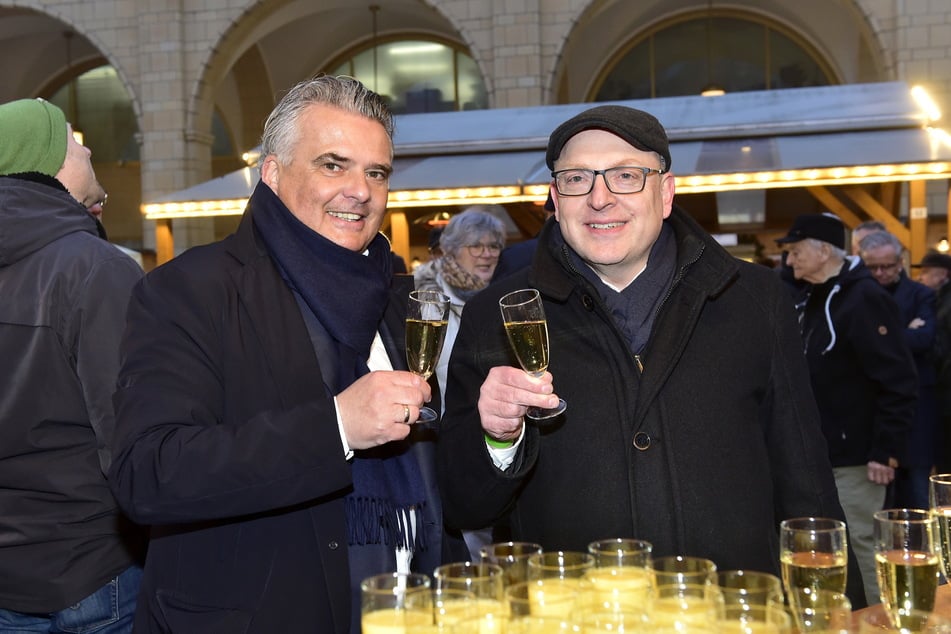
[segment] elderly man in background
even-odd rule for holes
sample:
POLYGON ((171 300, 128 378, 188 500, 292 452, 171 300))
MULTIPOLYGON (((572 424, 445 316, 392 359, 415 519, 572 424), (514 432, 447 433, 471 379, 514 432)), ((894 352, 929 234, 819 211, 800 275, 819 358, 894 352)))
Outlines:
POLYGON ((93 170, 90 150, 75 141, 63 112, 49 101, 24 99, 0 105, 0 354, 4 368, 0 412, 0 632, 90 632, 120 634, 131 632, 140 579, 144 539, 140 530, 123 517, 106 481, 114 424, 112 398, 119 366, 119 343, 131 288, 141 278, 141 268, 98 235, 96 220, 86 211, 105 197, 93 170))
POLYGON ((951 469, 951 283, 951 255, 930 250, 918 264, 912 264, 912 268, 920 268, 917 281, 931 288, 936 293, 936 332, 934 350, 932 356, 936 374, 936 384, 935 391, 937 398, 939 439, 935 457, 936 468, 939 473, 948 473, 951 469))
MULTIPOLYGON (((601 105, 581 112, 552 131, 546 154, 555 213, 542 229, 531 265, 492 284, 468 302, 450 362, 446 413, 441 425, 437 457, 447 521, 460 528, 477 528, 509 517, 513 539, 540 543, 546 550, 584 550, 589 542, 607 537, 638 538, 652 542, 654 555, 690 555, 708 558, 724 569, 744 568, 779 573, 778 524, 782 519, 806 515, 842 517, 788 291, 770 269, 735 259, 674 202, 675 184, 666 130, 650 113, 615 105, 601 105), (537 378, 518 368, 503 326, 498 300, 509 291, 535 287, 543 299, 550 345, 550 370, 537 378), (528 406, 554 408, 561 395, 568 409, 545 425, 525 419, 528 406)), ((855 605, 864 605, 859 572, 849 574, 855 605)))
POLYGON ((840 499, 848 520, 851 542, 861 568, 868 600, 873 603, 879 596, 874 562, 872 514, 883 507, 887 486, 894 478, 914 415, 918 385, 914 361, 903 337, 904 325, 893 297, 874 279, 859 257, 846 255, 845 226, 834 214, 805 214, 797 217, 787 235, 776 241, 788 250, 787 261, 796 279, 808 282, 798 306, 804 348, 840 499))
POLYGON ((933 466, 938 442, 937 429, 937 409, 935 401, 935 370, 933 366, 933 350, 936 332, 935 293, 928 287, 911 279, 905 274, 902 257, 904 249, 897 237, 885 230, 867 234, 859 243, 859 255, 875 280, 892 295, 898 306, 903 326, 902 335, 915 361, 918 378, 918 398, 914 420, 906 442, 906 451, 900 459, 894 482, 894 497, 889 506, 908 508, 929 508, 928 479, 933 466))

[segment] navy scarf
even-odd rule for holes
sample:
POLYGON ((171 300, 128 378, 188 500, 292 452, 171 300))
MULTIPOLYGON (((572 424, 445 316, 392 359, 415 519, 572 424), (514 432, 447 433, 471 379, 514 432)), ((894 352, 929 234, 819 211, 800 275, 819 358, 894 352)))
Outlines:
MULTIPOLYGON (((392 278, 392 261, 388 240, 380 233, 373 239, 365 255, 340 246, 318 234, 296 218, 266 184, 259 182, 252 197, 251 214, 255 227, 289 287, 298 293, 332 342, 336 357, 333 364, 323 363, 321 367, 338 367, 337 376, 324 376, 328 393, 335 396, 369 370, 366 364, 374 337, 380 329, 389 298, 389 289, 392 278)), ((353 489, 346 500, 350 545, 381 544, 420 550, 424 547, 422 509, 425 503, 425 489, 417 461, 406 440, 355 453, 352 469, 353 489), (415 514, 417 529, 412 537, 405 523, 409 514, 415 514)))

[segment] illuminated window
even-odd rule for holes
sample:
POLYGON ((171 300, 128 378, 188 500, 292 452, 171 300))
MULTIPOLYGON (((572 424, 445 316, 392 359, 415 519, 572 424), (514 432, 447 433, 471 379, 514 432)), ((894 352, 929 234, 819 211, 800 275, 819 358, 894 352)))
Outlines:
POLYGON ((138 127, 130 99, 114 68, 109 65, 103 65, 83 73, 57 90, 49 99, 63 110, 75 129, 82 130, 84 144, 92 150, 94 162, 139 161, 139 147, 135 137, 138 127))
POLYGON ((344 60, 331 66, 327 73, 351 75, 390 100, 390 106, 395 114, 483 109, 488 107, 487 93, 482 78, 474 61, 469 55, 449 45, 431 40, 414 39, 385 42, 350 55, 344 60))
POLYGON ((792 33, 758 17, 727 15, 708 15, 704 13, 675 21, 663 23, 651 31, 641 34, 606 67, 607 71, 594 90, 591 101, 695 95, 714 85, 728 92, 737 92, 838 84, 830 67, 823 62, 819 54, 792 33))

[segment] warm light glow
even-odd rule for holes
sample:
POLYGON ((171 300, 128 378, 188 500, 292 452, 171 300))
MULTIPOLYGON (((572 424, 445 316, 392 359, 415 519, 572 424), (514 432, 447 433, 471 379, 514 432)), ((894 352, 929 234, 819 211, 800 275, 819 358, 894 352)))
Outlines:
POLYGON ((239 215, 244 212, 247 202, 247 198, 241 199, 209 201, 195 201, 175 203, 159 203, 143 204, 141 208, 146 219, 154 220, 193 217, 211 217, 218 216, 239 215))
POLYGON ((701 96, 706 97, 712 97, 721 96, 725 94, 725 90, 720 87, 715 85, 711 85, 711 86, 704 88, 701 93, 701 96))
POLYGON ((416 44, 400 44, 390 47, 387 52, 391 55, 403 55, 428 54, 442 51, 445 47, 437 43, 420 43, 416 44))
POLYGON ((944 162, 933 163, 843 167, 826 168, 822 169, 786 170, 775 172, 694 175, 675 178, 676 191, 683 194, 709 192, 791 187, 804 187, 822 185, 845 185, 884 182, 897 182, 913 180, 945 179, 951 177, 951 165, 944 162))
MULTIPOLYGON (((793 170, 692 175, 675 178, 676 191, 682 194, 827 185, 849 185, 870 183, 941 179, 951 178, 951 164, 944 162, 918 163, 821 168, 793 170)), ((482 204, 503 204, 516 202, 545 203, 549 190, 549 184, 462 188, 451 189, 390 191, 388 201, 389 209, 482 204)), ((206 217, 242 214, 248 199, 143 204, 142 211, 147 219, 164 219, 188 217, 206 217)))
POLYGON ((81 130, 73 129, 72 134, 73 138, 81 145, 84 145, 84 134, 81 130))
POLYGON ((911 94, 917 103, 924 111, 930 123, 940 119, 942 115, 941 110, 924 87, 919 84, 911 88, 911 94))
POLYGON ((949 241, 945 238, 943 238, 937 243, 936 248, 939 252, 946 253, 951 249, 951 246, 949 246, 949 241))

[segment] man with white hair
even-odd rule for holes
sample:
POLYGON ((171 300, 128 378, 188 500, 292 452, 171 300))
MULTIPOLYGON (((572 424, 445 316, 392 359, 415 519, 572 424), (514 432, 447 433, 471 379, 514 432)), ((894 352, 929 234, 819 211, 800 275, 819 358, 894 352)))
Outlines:
POLYGON ((846 255, 845 226, 834 214, 805 214, 797 217, 787 235, 776 241, 788 250, 787 262, 797 280, 809 282, 799 303, 801 331, 813 388, 841 502, 848 521, 851 542, 861 569, 868 601, 873 602, 879 597, 874 561, 872 514, 882 508, 887 486, 893 479, 916 408, 917 378, 912 356, 902 337, 903 326, 895 300, 877 283, 859 257, 846 255))

